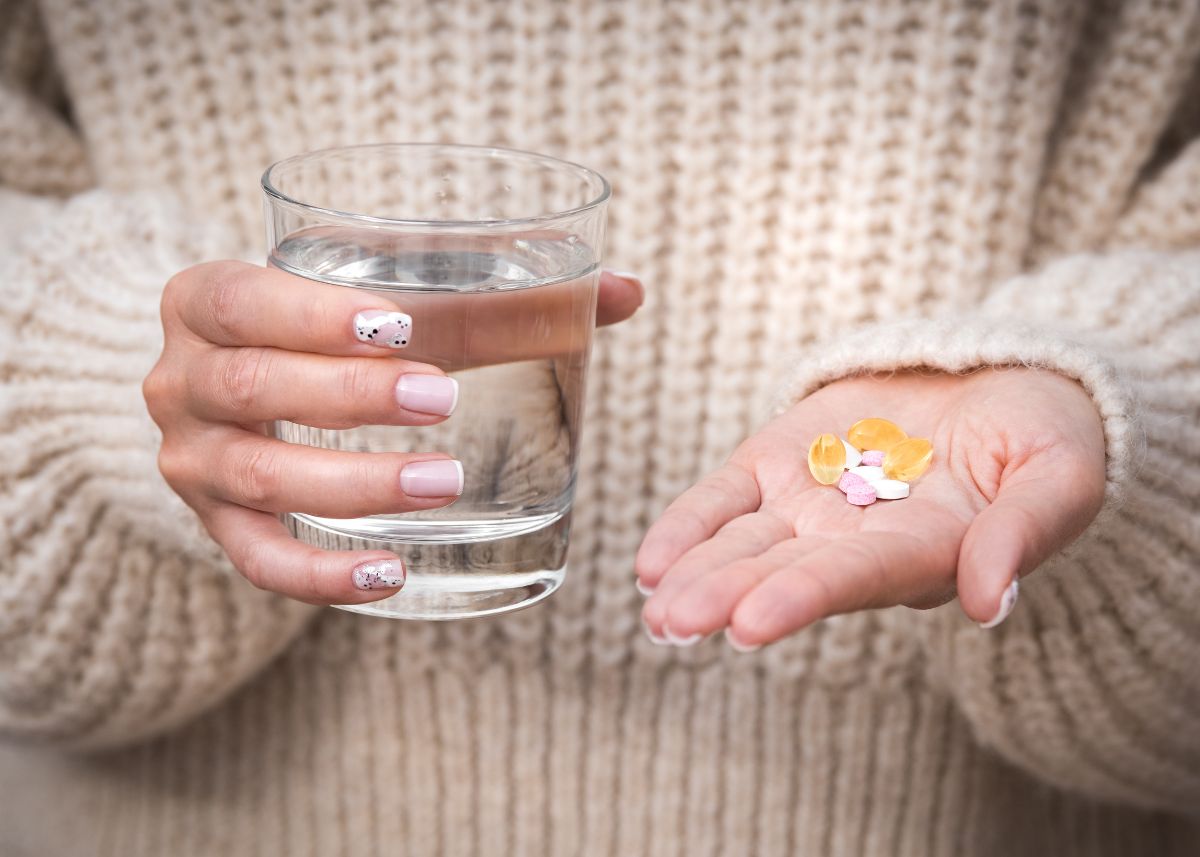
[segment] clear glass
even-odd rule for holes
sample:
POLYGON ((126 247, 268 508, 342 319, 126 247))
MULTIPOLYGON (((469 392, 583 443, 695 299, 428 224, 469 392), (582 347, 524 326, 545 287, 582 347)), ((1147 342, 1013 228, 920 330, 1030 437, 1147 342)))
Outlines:
POLYGON ((352 451, 445 452, 463 462, 465 491, 453 505, 433 511, 334 520, 294 512, 283 517, 297 538, 327 549, 390 549, 404 558, 408 572, 405 588, 389 599, 343 609, 394 618, 447 619, 492 614, 521 608, 545 598, 561 584, 565 571, 587 367, 590 351, 609 186, 601 175, 582 166, 531 153, 496 148, 426 144, 383 144, 326 150, 293 157, 271 166, 262 177, 270 264, 302 277, 376 293, 413 318, 409 345, 391 356, 436 365, 458 380, 460 393, 454 414, 434 427, 365 426, 343 430, 320 429, 283 421, 273 424, 276 436, 289 442, 352 451))

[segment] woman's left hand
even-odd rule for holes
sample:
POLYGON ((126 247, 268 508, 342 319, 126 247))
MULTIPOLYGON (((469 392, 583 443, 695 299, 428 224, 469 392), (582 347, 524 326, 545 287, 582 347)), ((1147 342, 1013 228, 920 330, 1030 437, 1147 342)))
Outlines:
POLYGON ((1105 449, 1100 417, 1089 395, 1075 381, 1048 371, 1017 368, 982 371, 963 376, 902 374, 847 379, 830 384, 787 410, 737 449, 728 463, 677 498, 648 533, 635 561, 641 589, 652 592, 642 614, 652 639, 687 645, 726 627, 731 644, 744 650, 771 643, 831 614, 899 605, 925 609, 945 602, 957 593, 966 615, 988 626, 1003 619, 1016 600, 1016 580, 1075 539, 1099 512, 1105 489, 1105 449), (883 417, 900 425, 911 437, 927 437, 933 444, 932 466, 912 484, 909 498, 854 507, 837 487, 818 484, 807 468, 809 443, 822 432, 844 437, 850 425, 865 417, 883 417))

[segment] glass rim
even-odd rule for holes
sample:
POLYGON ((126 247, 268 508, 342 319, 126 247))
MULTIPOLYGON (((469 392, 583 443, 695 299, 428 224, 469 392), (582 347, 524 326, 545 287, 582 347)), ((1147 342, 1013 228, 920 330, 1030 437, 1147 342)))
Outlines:
POLYGON ((329 147, 290 156, 273 163, 264 170, 259 183, 268 198, 287 206, 333 218, 380 226, 435 228, 493 228, 524 225, 568 218, 582 214, 605 204, 611 196, 611 185, 600 172, 576 162, 526 150, 499 146, 467 144, 406 142, 402 143, 371 143, 329 147), (599 193, 586 203, 572 208, 515 218, 489 219, 441 220, 390 218, 340 210, 303 202, 279 190, 272 181, 272 174, 276 169, 321 155, 367 149, 384 150, 388 149, 429 150, 438 149, 510 157, 514 156, 558 167, 566 167, 592 180, 598 180, 600 187, 599 193))

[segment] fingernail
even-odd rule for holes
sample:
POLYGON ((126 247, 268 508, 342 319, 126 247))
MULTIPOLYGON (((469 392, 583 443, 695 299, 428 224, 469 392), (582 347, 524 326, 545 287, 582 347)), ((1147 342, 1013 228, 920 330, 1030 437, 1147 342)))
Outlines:
POLYGON ((748 653, 753 652, 761 648, 761 645, 750 645, 744 644, 737 640, 734 636, 731 629, 727 628, 725 631, 725 638, 730 647, 740 653, 748 653))
POLYGON ((640 276, 632 272, 626 271, 610 270, 609 273, 614 276, 636 285, 640 293, 644 298, 645 290, 644 285, 640 276))
POLYGON ((352 574, 354 586, 361 590, 372 590, 402 587, 405 583, 406 573, 403 563, 397 559, 364 563, 354 567, 352 574))
POLYGON ((447 416, 453 412, 457 404, 460 387, 455 379, 445 376, 422 374, 406 374, 401 376, 396 386, 396 398, 399 405, 408 410, 422 413, 447 416))
POLYGON ((700 641, 704 635, 700 633, 696 633, 686 637, 681 637, 673 633, 668 627, 664 627, 664 634, 667 641, 672 644, 679 647, 688 647, 694 645, 700 641))
POLYGON ((355 335, 359 340, 373 345, 395 349, 406 347, 409 343, 412 329, 412 318, 403 312, 378 310, 368 310, 356 314, 354 318, 355 335))
POLYGON ((992 619, 985 623, 980 623, 980 627, 985 630, 993 628, 1002 623, 1011 613, 1017 601, 1019 592, 1019 581, 1015 578, 1003 593, 998 611, 992 619))
POLYGON ((668 640, 664 637, 657 634, 643 620, 643 625, 646 635, 653 644, 660 646, 664 646, 669 645, 668 640))
POLYGON ((415 462, 409 464, 402 468, 400 476, 401 489, 410 497, 441 497, 461 495, 464 485, 464 471, 460 461, 451 459, 415 462))
POLYGON ((644 585, 640 579, 635 579, 635 587, 640 594, 645 597, 649 597, 655 592, 654 588, 644 585))

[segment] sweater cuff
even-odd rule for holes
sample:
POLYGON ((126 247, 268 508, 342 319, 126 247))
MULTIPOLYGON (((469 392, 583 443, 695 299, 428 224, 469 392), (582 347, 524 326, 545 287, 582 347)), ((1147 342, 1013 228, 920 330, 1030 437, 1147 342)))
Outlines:
POLYGON ((798 356, 791 374, 775 396, 773 412, 778 413, 829 384, 845 377, 905 371, 965 374, 987 368, 1022 367, 1056 372, 1076 380, 1091 395, 1102 421, 1106 445, 1106 506, 1118 500, 1129 480, 1141 443, 1133 391, 1116 369, 1096 348, 1049 329, 1014 321, 976 316, 965 316, 934 319, 911 319, 866 327, 821 344, 798 356))

